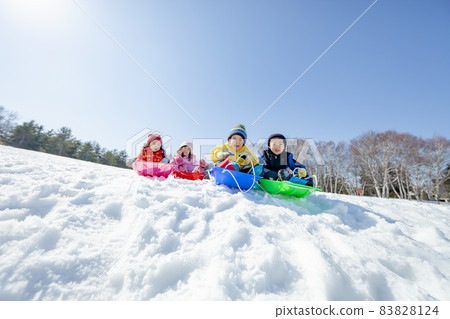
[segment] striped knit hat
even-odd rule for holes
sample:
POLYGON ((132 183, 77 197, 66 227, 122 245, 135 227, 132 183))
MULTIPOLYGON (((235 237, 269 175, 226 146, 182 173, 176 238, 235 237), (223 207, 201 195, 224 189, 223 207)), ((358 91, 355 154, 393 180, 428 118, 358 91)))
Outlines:
POLYGON ((228 141, 233 135, 237 134, 239 135, 245 140, 247 139, 247 135, 245 127, 243 124, 237 124, 230 132, 228 137, 228 141))

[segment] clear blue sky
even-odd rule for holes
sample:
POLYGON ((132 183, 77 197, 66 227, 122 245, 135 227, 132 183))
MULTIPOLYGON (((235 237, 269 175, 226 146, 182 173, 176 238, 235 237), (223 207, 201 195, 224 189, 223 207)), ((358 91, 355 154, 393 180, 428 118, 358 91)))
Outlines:
POLYGON ((35 120, 47 129, 57 129, 63 126, 72 128, 74 135, 84 141, 95 140, 108 149, 125 149, 126 140, 142 129, 147 128, 172 136, 176 147, 183 139, 204 138, 224 138, 236 123, 245 123, 250 140, 256 141, 274 132, 281 132, 292 138, 312 138, 316 140, 347 141, 370 129, 381 131, 392 129, 425 137, 437 134, 450 137, 450 0, 380 0, 265 114, 255 125, 251 125, 265 109, 337 39, 374 0, 198 1, 77 0, 95 20, 105 28, 201 125, 194 123, 72 0, 0 0, 0 105, 18 113, 20 121, 35 120))

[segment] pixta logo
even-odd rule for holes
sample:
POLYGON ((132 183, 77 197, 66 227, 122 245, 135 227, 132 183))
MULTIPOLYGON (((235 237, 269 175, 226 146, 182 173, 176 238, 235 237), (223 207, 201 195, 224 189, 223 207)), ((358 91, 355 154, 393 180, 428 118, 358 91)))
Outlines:
MULTIPOLYGON (((324 165, 324 161, 313 139, 287 139, 287 151, 293 153, 295 159, 300 163, 309 162, 309 163, 314 162, 320 166, 324 165)), ((172 136, 160 134, 160 132, 154 131, 146 127, 128 139, 126 143, 126 150, 132 162, 140 153, 148 138, 149 134, 159 134, 163 141, 163 146, 168 157, 175 155, 172 151, 171 141, 173 140, 172 136)), ((225 144, 227 141, 222 138, 193 138, 192 141, 193 149, 191 150, 197 159, 204 159, 211 164, 210 153, 215 146, 225 144)), ((255 143, 248 139, 245 145, 253 152, 255 156, 259 156, 262 152, 262 151, 268 147, 266 138, 261 138, 255 143)), ((175 153, 178 149, 178 148, 174 149, 175 153)))
MULTIPOLYGON (((314 162, 321 167, 325 164, 323 158, 318 149, 313 139, 287 139, 286 149, 293 154, 296 160, 301 163, 308 162, 310 163, 314 162)), ((226 143, 227 141, 221 138, 195 138, 192 140, 193 146, 193 154, 198 158, 204 159, 208 162, 210 162, 210 151, 216 146, 226 143)), ((258 156, 268 147, 266 138, 261 138, 255 143, 248 139, 246 141, 245 145, 253 152, 255 156, 258 156)))

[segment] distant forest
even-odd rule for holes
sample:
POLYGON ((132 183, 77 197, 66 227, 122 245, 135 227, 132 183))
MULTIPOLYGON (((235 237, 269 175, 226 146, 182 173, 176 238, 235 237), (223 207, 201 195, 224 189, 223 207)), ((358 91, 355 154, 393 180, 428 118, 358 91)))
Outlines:
POLYGON ((83 142, 72 135, 72 130, 67 127, 62 127, 56 131, 52 130, 45 131, 43 126, 33 121, 16 124, 16 115, 8 111, 2 106, 0 106, 0 144, 58 155, 117 167, 127 168, 126 162, 127 156, 126 151, 108 150, 102 147, 96 141, 83 142))
POLYGON ((369 131, 353 139, 349 142, 339 142, 321 141, 314 144, 323 161, 319 163, 309 156, 305 156, 305 149, 309 148, 308 141, 298 140, 299 143, 288 148, 294 155, 298 159, 306 165, 310 174, 317 177, 318 185, 323 191, 340 194, 374 196, 382 198, 394 198, 424 200, 449 201, 450 181, 450 140, 442 136, 436 136, 426 139, 407 133, 399 133, 393 130, 384 132, 369 131))

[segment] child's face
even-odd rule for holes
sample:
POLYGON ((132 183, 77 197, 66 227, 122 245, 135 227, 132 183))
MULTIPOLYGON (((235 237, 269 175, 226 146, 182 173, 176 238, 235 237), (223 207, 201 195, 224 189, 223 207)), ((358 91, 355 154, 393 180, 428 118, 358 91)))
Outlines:
POLYGON ((241 136, 236 134, 236 135, 231 136, 229 140, 228 141, 231 148, 236 151, 240 149, 244 144, 244 140, 241 136))
POLYGON ((188 156, 190 154, 191 150, 189 146, 183 146, 181 149, 181 151, 183 155, 184 156, 188 156))
POLYGON ((162 145, 160 141, 159 140, 155 140, 150 143, 150 149, 154 152, 156 152, 160 150, 162 145))
POLYGON ((269 147, 272 152, 277 155, 281 154, 284 150, 285 146, 284 145, 283 139, 278 138, 274 138, 270 140, 269 147))

